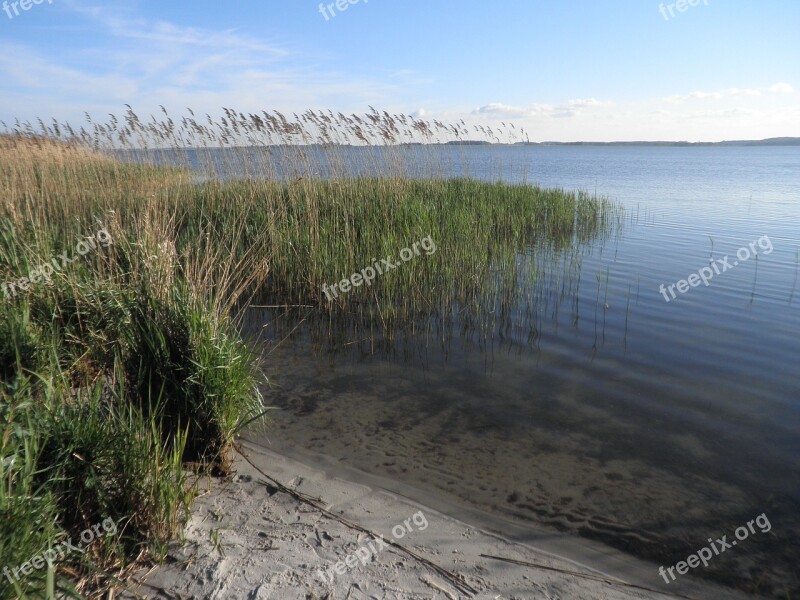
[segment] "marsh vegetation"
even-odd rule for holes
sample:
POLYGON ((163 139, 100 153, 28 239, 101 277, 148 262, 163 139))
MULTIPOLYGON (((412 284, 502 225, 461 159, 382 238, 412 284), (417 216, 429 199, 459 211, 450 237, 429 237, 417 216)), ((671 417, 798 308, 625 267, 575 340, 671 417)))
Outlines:
MULTIPOLYGON (((531 258, 554 257, 613 230, 622 214, 612 203, 585 193, 439 177, 426 144, 478 135, 491 142, 499 133, 376 113, 359 117, 309 112, 290 121, 278 113, 243 115, 229 110, 220 121, 184 119, 176 126, 168 115, 143 122, 130 110, 122 118, 76 130, 67 124, 15 124, 0 140, 0 282, 26 282, 0 301, 0 564, 18 566, 51 548, 62 535, 72 536, 105 519, 114 519, 119 531, 78 554, 0 587, 2 598, 52 596, 58 590, 93 596, 119 583, 141 562, 164 559, 167 543, 178 535, 194 495, 190 466, 202 472, 225 473, 233 440, 242 427, 263 417, 261 358, 241 336, 241 318, 252 304, 302 311, 338 337, 350 329, 387 344, 419 327, 452 327, 467 323, 489 331, 500 323, 506 306, 521 301, 534 311, 537 298, 528 284, 536 273, 531 258), (321 291, 324 284, 338 281, 428 235, 439 249, 330 302, 321 291), (75 250, 76 243, 102 228, 113 242, 43 276, 37 268, 75 250), (233 161, 240 177, 222 179, 215 170, 233 161), (361 172, 346 163, 355 149, 366 166, 361 172), (411 155, 399 149, 410 143, 423 143, 411 155)), ((521 140, 525 134, 509 127, 502 135, 521 140)))

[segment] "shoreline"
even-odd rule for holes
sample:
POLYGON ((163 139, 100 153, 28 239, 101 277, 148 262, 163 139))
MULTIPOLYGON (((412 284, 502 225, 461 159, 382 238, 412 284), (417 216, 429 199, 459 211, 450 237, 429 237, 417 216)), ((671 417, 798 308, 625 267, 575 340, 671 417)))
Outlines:
POLYGON ((170 548, 171 561, 148 574, 143 585, 134 585, 118 597, 173 598, 388 598, 604 598, 625 600, 636 598, 742 599, 755 597, 686 576, 668 586, 657 583, 657 567, 601 544, 539 527, 523 528, 501 518, 457 505, 431 494, 409 488, 402 495, 387 488, 387 481, 342 465, 333 460, 307 460, 289 457, 245 440, 234 460, 232 479, 209 481, 208 491, 196 500, 186 531, 186 546, 170 548), (412 551, 413 555, 365 534, 367 530, 412 551), (297 498, 316 499, 335 518, 297 498), (264 473, 291 490, 291 495, 265 480, 264 473), (461 590, 443 572, 461 578, 465 585, 461 590))

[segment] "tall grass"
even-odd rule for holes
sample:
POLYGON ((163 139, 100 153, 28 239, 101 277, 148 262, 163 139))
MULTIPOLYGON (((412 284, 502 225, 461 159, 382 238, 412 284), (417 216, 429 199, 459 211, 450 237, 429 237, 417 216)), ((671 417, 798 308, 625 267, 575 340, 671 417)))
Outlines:
POLYGON ((80 149, 44 140, 14 139, 0 143, 2 203, 0 210, 0 283, 17 282, 0 293, 0 536, 0 566, 12 570, 0 580, 0 598, 35 598, 67 595, 96 595, 118 583, 139 561, 164 558, 167 543, 179 533, 194 495, 184 467, 189 462, 225 472, 229 449, 239 426, 263 412, 258 356, 239 339, 229 308, 239 295, 238 266, 258 274, 260 266, 253 260, 242 264, 221 248, 201 255, 175 255, 175 223, 182 217, 180 208, 170 203, 169 196, 183 184, 182 175, 172 170, 123 165, 80 149), (76 539, 83 531, 108 519, 118 524, 118 534, 97 540, 84 552, 60 557, 56 565, 25 571, 17 580, 16 570, 56 545, 61 536, 76 539), (19 279, 64 252, 76 259, 44 280, 19 287, 19 279), (114 242, 79 257, 76 243, 102 228, 114 242))
POLYGON ((440 177, 448 158, 425 143, 479 138, 524 140, 524 133, 508 126, 501 132, 373 112, 363 116, 308 112, 290 120, 279 113, 245 115, 228 110, 220 120, 164 117, 143 121, 130 110, 120 118, 78 129, 64 123, 16 124, 0 141, 0 283, 15 282, 62 253, 74 254, 76 243, 102 228, 112 240, 38 282, 0 299, 0 565, 18 566, 52 546, 59 534, 75 535, 108 517, 119 523, 119 535, 96 542, 86 555, 69 557, 8 587, 0 584, 0 599, 53 594, 55 589, 96 595, 128 573, 136 559, 159 559, 180 528, 193 498, 184 468, 191 462, 225 473, 230 443, 243 425, 263 413, 258 355, 240 339, 239 328, 251 302, 303 308, 315 319, 360 326, 388 340, 428 318, 451 327, 453 314, 488 327, 504 305, 529 293, 517 265, 533 253, 557 253, 611 232, 620 216, 609 202, 581 193, 440 177), (339 281, 429 235, 438 249, 329 301, 321 287, 339 281))

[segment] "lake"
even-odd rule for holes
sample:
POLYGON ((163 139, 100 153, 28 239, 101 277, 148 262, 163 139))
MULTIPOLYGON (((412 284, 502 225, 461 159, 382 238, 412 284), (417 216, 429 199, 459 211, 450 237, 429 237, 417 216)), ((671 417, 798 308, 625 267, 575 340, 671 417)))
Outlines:
MULTIPOLYGON (((250 308, 247 323, 252 336, 269 352, 264 366, 275 387, 265 391, 266 402, 280 408, 268 433, 249 436, 287 455, 326 458, 407 486, 424 489, 484 511, 593 538, 669 566, 725 534, 732 541, 736 529, 764 514, 772 527, 768 533, 757 530, 698 574, 748 589, 758 580, 762 592, 798 591, 800 511, 800 147, 500 146, 406 148, 415 175, 466 176, 596 192, 622 204, 627 214, 616 232, 537 261, 535 247, 520 252, 519 261, 536 271, 536 291, 510 306, 486 307, 495 317, 490 330, 463 325, 443 332, 431 327, 380 349, 355 330, 332 334, 309 314, 250 308)), ((353 173, 380 174, 382 161, 364 161, 361 150, 347 149, 353 173)), ((323 177, 339 171, 323 168, 312 172, 323 177)), ((664 586, 654 567, 652 586, 664 586)))

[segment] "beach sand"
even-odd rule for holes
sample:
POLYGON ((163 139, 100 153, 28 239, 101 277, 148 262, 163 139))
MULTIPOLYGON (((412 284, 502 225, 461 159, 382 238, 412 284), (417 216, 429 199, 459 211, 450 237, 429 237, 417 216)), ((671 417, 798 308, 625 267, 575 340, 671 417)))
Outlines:
POLYGON ((356 483, 346 469, 293 459, 245 441, 234 461, 232 477, 208 481, 195 504, 183 545, 173 544, 167 564, 151 572, 138 574, 128 590, 119 594, 121 598, 190 599, 410 599, 598 599, 617 600, 691 597, 700 600, 753 598, 685 576, 668 585, 657 577, 657 567, 592 541, 544 529, 514 530, 513 523, 499 523, 498 518, 432 498, 415 489, 403 496, 385 491, 380 479, 362 473, 356 483))

